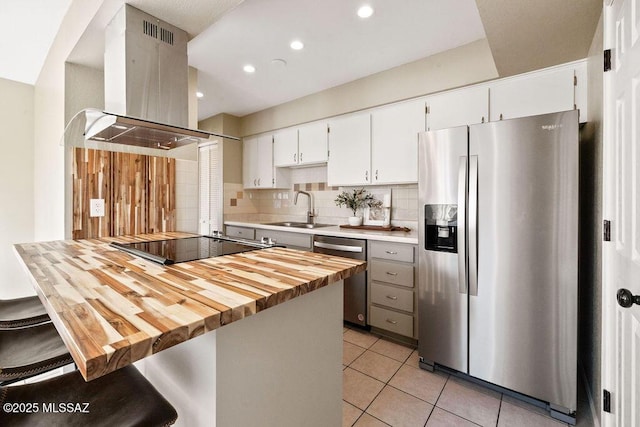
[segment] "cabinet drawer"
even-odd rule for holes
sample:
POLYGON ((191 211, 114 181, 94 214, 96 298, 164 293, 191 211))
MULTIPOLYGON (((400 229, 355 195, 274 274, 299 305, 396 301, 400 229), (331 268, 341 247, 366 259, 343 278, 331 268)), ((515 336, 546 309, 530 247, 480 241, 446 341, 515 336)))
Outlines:
POLYGON ((253 240, 255 237, 255 229, 251 228, 232 226, 226 226, 225 233, 227 236, 253 240))
POLYGON ((414 248, 412 245, 408 245, 395 243, 381 242, 373 241, 371 244, 371 257, 412 263, 414 262, 414 248))
POLYGON ((414 293, 412 290, 395 288, 396 287, 387 286, 383 284, 373 282, 371 285, 371 302, 377 304, 386 306, 392 308, 409 312, 413 312, 414 302, 414 293))
POLYGON ((413 337, 413 316, 396 312, 391 310, 384 309, 379 307, 371 306, 370 309, 370 324, 381 329, 387 330, 404 336, 413 337))
POLYGON ((312 248, 312 235, 292 232, 285 232, 262 229, 256 229, 256 239, 260 240, 264 237, 270 238, 277 243, 294 249, 311 250, 312 248))
POLYGON ((395 263, 377 260, 372 260, 370 263, 371 280, 395 284, 400 286, 413 287, 414 285, 414 265, 395 263))

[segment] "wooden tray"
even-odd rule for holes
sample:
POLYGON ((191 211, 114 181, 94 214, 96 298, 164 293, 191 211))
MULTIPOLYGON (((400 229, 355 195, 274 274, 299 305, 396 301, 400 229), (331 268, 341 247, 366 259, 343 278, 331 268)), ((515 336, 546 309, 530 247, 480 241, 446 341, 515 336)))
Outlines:
POLYGON ((353 226, 344 224, 346 225, 340 225, 340 228, 356 229, 363 230, 387 231, 403 231, 408 232, 411 230, 406 227, 392 226, 379 226, 369 225, 353 226))

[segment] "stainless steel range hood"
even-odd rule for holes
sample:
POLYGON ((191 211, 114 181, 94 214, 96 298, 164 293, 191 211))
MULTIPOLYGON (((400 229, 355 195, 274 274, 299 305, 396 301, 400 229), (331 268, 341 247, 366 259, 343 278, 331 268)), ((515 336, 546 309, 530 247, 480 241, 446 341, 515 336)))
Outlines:
POLYGON ((67 145, 111 151, 128 152, 157 156, 196 159, 197 145, 213 136, 238 140, 239 138, 196 130, 188 128, 188 83, 187 34, 182 30, 143 12, 126 3, 107 26, 105 34, 105 62, 104 75, 105 97, 105 111, 97 109, 87 109, 78 113, 67 126, 64 141, 67 145))

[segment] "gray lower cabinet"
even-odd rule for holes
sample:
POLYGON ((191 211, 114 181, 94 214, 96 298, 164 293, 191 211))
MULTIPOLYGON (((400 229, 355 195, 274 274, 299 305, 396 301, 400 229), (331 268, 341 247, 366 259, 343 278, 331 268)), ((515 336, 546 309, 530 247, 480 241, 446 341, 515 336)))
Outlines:
POLYGON ((232 237, 255 240, 255 229, 246 227, 234 226, 227 225, 225 228, 225 235, 232 237))
POLYGON ((416 268, 415 251, 415 245, 377 241, 369 241, 369 257, 368 261, 369 279, 369 322, 372 327, 405 337, 413 339, 417 339, 417 300, 415 282, 416 268))
POLYGON ((285 246, 289 248, 306 251, 312 251, 312 236, 311 234, 280 231, 261 229, 256 229, 256 240, 261 240, 265 237, 269 238, 277 243, 285 246))

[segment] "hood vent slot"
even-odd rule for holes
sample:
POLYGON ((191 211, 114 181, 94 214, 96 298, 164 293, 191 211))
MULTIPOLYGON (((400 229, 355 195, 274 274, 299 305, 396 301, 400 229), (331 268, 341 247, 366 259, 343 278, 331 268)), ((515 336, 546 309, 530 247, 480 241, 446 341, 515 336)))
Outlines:
POLYGON ((153 38, 157 39, 158 27, 157 25, 150 22, 146 20, 143 20, 143 33, 153 38))
POLYGON ((173 45, 173 41, 174 37, 173 32, 170 31, 163 28, 161 28, 161 41, 162 41, 168 44, 173 45))
MULTIPOLYGON (((155 39, 158 39, 158 25, 150 22, 146 20, 143 20, 143 33, 146 35, 155 39)), ((160 41, 161 41, 170 45, 174 45, 174 34, 173 32, 162 27, 160 27, 160 41)))

